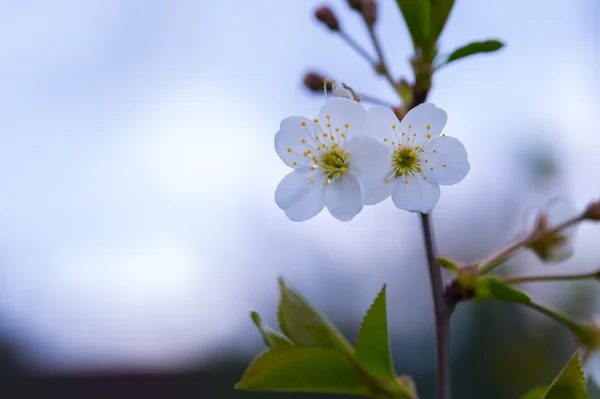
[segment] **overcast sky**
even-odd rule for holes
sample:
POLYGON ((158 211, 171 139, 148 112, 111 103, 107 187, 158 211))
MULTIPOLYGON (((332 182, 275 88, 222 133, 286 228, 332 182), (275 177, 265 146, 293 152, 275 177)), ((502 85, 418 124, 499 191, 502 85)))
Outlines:
MULTIPOLYGON (((253 308, 272 313, 276 298, 276 276, 282 274, 319 303, 336 300, 322 291, 342 274, 350 283, 339 292, 352 295, 357 314, 364 311, 384 280, 400 275, 373 264, 373 259, 392 259, 403 243, 420 242, 416 216, 396 210, 390 202, 366 210, 349 223, 339 223, 325 212, 304 224, 290 223, 273 202, 274 188, 288 170, 273 151, 273 137, 282 118, 293 115, 316 116, 324 100, 301 89, 302 75, 311 68, 352 85, 355 89, 393 101, 393 92, 342 41, 314 21, 315 1, 212 1, 59 0, 0 3, 0 333, 13 342, 32 365, 40 367, 79 368, 102 366, 172 367, 202 356, 233 337, 246 337, 249 346, 258 340, 247 314, 253 308), (332 260, 330 268, 315 268, 316 257, 332 260), (353 295, 351 281, 361 281, 361 294, 353 295)), ((447 68, 436 77, 430 99, 450 114, 446 133, 459 138, 468 150, 473 170, 462 184, 445 188, 434 215, 438 229, 449 232, 473 203, 494 214, 494 205, 508 197, 523 209, 540 199, 536 197, 514 198, 525 166, 515 155, 522 149, 550 148, 562 164, 560 186, 548 189, 545 195, 568 193, 579 207, 600 194, 600 143, 599 14, 596 0, 457 1, 439 47, 443 53, 474 39, 501 38, 508 46, 496 55, 476 57, 447 68)), ((381 1, 378 28, 395 75, 408 75, 409 38, 393 0, 381 1)), ((351 34, 368 48, 368 39, 358 17, 341 0, 330 2, 351 34)), ((576 260, 593 259, 593 229, 581 230, 576 260)), ((421 270, 405 268, 405 281, 428 284, 421 270)), ((474 230, 439 247, 443 250, 483 234, 474 230)), ((403 316, 416 329, 427 327, 415 315, 428 302, 403 316)), ((478 226, 490 233, 495 226, 478 226)))

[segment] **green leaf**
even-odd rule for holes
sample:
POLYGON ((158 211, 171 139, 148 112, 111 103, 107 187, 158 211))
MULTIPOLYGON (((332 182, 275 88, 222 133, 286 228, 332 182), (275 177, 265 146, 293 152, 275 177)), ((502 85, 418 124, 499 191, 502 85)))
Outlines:
POLYGON ((278 319, 281 330, 291 342, 299 346, 323 347, 336 349, 351 358, 353 357, 353 349, 345 338, 330 321, 325 318, 321 313, 300 294, 285 284, 284 280, 280 277, 279 281, 280 293, 280 299, 278 311, 278 319))
POLYGON ((556 378, 542 397, 542 399, 588 399, 588 395, 586 390, 585 379, 579 355, 578 349, 572 356, 557 378, 556 378))
POLYGON ((439 265, 443 268, 452 271, 457 271, 458 269, 458 264, 451 260, 447 258, 443 257, 437 257, 436 260, 439 265))
POLYGON ((364 317, 360 329, 355 349, 356 360, 361 368, 366 372, 376 377, 389 380, 396 381, 396 376, 391 357, 389 340, 387 323, 386 304, 386 286, 385 283, 364 317))
MULTIPOLYGON (((430 45, 428 40, 431 32, 431 5, 430 0, 396 0, 403 16, 411 37, 415 49, 422 48, 430 45)), ((426 50, 431 50, 427 48, 426 50)))
POLYGON ((454 0, 431 0, 432 20, 432 38, 435 42, 439 37, 447 21, 454 4, 454 0))
POLYGON ((485 41, 481 41, 473 42, 458 48, 450 54, 444 64, 448 64, 459 59, 463 58, 480 53, 494 52, 502 48, 504 45, 501 41, 495 40, 487 40, 485 41))
POLYGON ((503 282, 496 277, 483 277, 485 278, 480 278, 476 285, 476 296, 479 298, 491 297, 498 300, 517 303, 530 303, 531 299, 528 295, 521 291, 516 289, 504 282, 503 282))
POLYGON ((292 343, 282 336, 263 324, 260 316, 257 312, 253 311, 251 313, 251 317, 254 323, 257 327, 266 345, 271 348, 275 348, 279 347, 284 348, 288 348, 292 347, 292 343))
POLYGON ((349 394, 369 396, 370 391, 368 387, 362 383, 359 372, 348 358, 336 350, 321 348, 307 348, 293 347, 288 349, 276 348, 263 353, 252 362, 239 382, 235 385, 235 389, 257 391, 303 392, 349 394))
POLYGON ((528 393, 521 397, 520 399, 543 399, 543 396, 547 389, 546 387, 540 387, 528 392, 528 393))

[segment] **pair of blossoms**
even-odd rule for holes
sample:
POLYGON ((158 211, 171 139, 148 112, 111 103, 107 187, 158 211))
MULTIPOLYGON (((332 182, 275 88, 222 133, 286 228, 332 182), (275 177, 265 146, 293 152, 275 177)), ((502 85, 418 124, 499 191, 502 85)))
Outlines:
POLYGON ((327 100, 316 119, 295 116, 284 119, 275 137, 275 149, 282 160, 294 170, 282 179, 275 192, 275 202, 292 221, 303 221, 311 218, 327 207, 332 216, 341 221, 349 221, 361 211, 365 205, 373 205, 381 202, 390 196, 397 207, 412 212, 430 213, 440 198, 440 185, 452 185, 461 181, 470 169, 465 148, 457 139, 441 134, 447 120, 446 112, 430 103, 421 104, 408 112, 401 122, 390 108, 378 106, 366 110, 354 98, 350 91, 336 84, 333 90, 334 96, 327 100))

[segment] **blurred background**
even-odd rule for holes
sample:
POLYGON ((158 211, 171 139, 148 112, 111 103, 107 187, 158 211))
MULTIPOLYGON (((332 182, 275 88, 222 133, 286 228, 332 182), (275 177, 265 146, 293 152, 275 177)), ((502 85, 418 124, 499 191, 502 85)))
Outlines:
MULTIPOLYGON (((433 314, 418 217, 397 210, 389 200, 377 207, 368 207, 348 224, 336 221, 325 211, 305 223, 291 223, 273 202, 274 188, 288 170, 273 150, 273 138, 282 118, 293 115, 316 116, 324 98, 312 94, 301 85, 304 75, 311 70, 349 84, 359 92, 396 100, 386 82, 336 36, 315 20, 313 13, 321 1, 95 0, 16 1, 0 1, 0 393, 3 398, 56 397, 71 398, 277 398, 289 395, 235 392, 231 387, 264 346, 248 315, 255 309, 274 327, 279 274, 316 304, 354 341, 361 317, 385 281, 388 285, 388 310, 397 372, 414 376, 421 398, 433 398, 434 360, 433 314)), ((446 53, 472 40, 499 38, 508 45, 496 54, 471 58, 444 68, 435 79, 430 99, 450 114, 445 133, 459 138, 468 149, 472 170, 461 184, 444 188, 433 218, 439 252, 465 262, 477 260, 507 243, 523 224, 523 214, 558 194, 567 194, 579 208, 600 195, 600 4, 595 0, 568 1, 458 0, 442 35, 440 51, 446 53)), ((456 398, 515 398, 537 385, 549 384, 575 348, 567 331, 542 316, 514 306, 484 302, 461 304, 453 319, 452 368, 456 398)), ((600 268, 598 241, 600 226, 584 225, 578 231, 575 257, 558 265, 542 265, 532 254, 523 254, 501 269, 506 273, 557 273, 600 268)), ((600 309, 597 283, 555 283, 525 287, 536 300, 565 311, 581 321, 600 309)), ((410 77, 410 38, 394 0, 381 0, 377 28, 394 76, 410 77)), ((341 0, 328 1, 346 30, 372 52, 362 20, 341 0)))

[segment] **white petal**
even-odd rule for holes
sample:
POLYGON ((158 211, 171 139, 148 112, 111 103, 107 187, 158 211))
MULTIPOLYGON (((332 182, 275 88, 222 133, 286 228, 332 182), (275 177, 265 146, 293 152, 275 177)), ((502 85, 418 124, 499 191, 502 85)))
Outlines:
POLYGON ((326 190, 326 204, 328 209, 332 216, 341 221, 349 221, 362 210, 364 204, 363 191, 360 181, 357 175, 350 171, 335 179, 330 183, 326 190))
POLYGON ((368 110, 366 116, 365 135, 375 138, 391 146, 393 141, 396 142, 401 141, 394 131, 393 126, 396 126, 396 133, 401 125, 395 113, 390 108, 376 106, 378 107, 373 107, 368 110))
MULTIPOLYGON (((548 218, 549 226, 552 227, 556 226, 574 217, 579 213, 568 197, 564 196, 558 196, 550 199, 542 208, 539 212, 546 214, 548 218)), ((571 257, 574 253, 574 243, 577 229, 577 225, 562 230, 562 236, 566 239, 562 244, 552 248, 550 261, 561 262, 571 257)))
POLYGON ((545 261, 552 262, 562 262, 570 258, 574 253, 574 246, 572 240, 571 241, 567 235, 567 240, 562 244, 553 246, 550 250, 549 257, 545 261))
POLYGON ((313 148, 315 142, 311 135, 314 135, 314 131, 315 127, 314 122, 304 117, 293 116, 295 117, 289 117, 283 120, 280 125, 280 129, 275 136, 275 150, 282 160, 289 166, 295 168, 312 164, 311 156, 303 156, 306 151, 313 148), (305 126, 301 125, 304 121, 305 126))
POLYGON ((348 160, 350 170, 358 175, 364 187, 369 187, 377 184, 383 180, 391 169, 391 162, 392 148, 379 142, 371 137, 360 136, 352 138, 347 141, 346 150, 350 154, 348 160))
POLYGON ((407 210, 413 212, 430 213, 437 203, 440 196, 440 189, 438 184, 425 180, 421 174, 403 179, 398 179, 392 192, 392 199, 394 203, 398 208, 407 210))
POLYGON ((575 207, 567 196, 556 196, 547 201, 540 211, 543 213, 547 214, 548 220, 550 226, 555 226, 566 221, 571 218, 575 217, 578 213, 575 207))
POLYGON ((462 181, 469 171, 470 167, 466 150, 460 141, 452 137, 444 136, 436 139, 424 148, 425 152, 422 153, 422 159, 421 164, 425 165, 424 170, 428 179, 443 185, 452 185, 462 181), (423 160, 428 160, 427 164, 423 160))
POLYGON ((396 180, 392 178, 386 181, 383 177, 380 181, 368 187, 364 187, 365 193, 364 192, 365 200, 365 205, 374 205, 379 203, 386 199, 391 195, 392 191, 396 184, 396 180))
POLYGON ((600 387, 600 352, 596 351, 596 352, 592 353, 587 362, 585 368, 585 373, 590 376, 596 385, 600 387))
POLYGON ((331 97, 322 108, 318 118, 320 127, 323 131, 331 134, 335 134, 335 128, 339 129, 339 133, 345 133, 349 138, 353 135, 361 135, 364 127, 366 110, 358 102, 346 98, 338 97, 331 97))
POLYGON ((333 96, 346 98, 354 100, 354 96, 352 92, 348 89, 345 87, 343 83, 337 83, 333 84, 332 89, 333 96))
POLYGON ((277 187, 275 193, 275 202, 281 209, 285 210, 299 202, 312 191, 317 187, 320 187, 324 185, 324 176, 316 170, 312 171, 307 168, 300 168, 293 171, 284 177, 277 187))
POLYGON ((402 120, 399 133, 404 132, 409 136, 413 136, 416 132, 415 141, 419 142, 425 138, 427 134, 431 134, 432 138, 438 137, 441 133, 447 121, 447 115, 445 111, 437 107, 431 103, 426 103, 418 106, 409 111, 402 120))
POLYGON ((287 217, 291 220, 297 222, 305 221, 317 215, 325 207, 325 187, 322 181, 318 185, 315 181, 315 188, 309 192, 309 194, 304 197, 300 201, 286 209, 284 211, 287 217))

